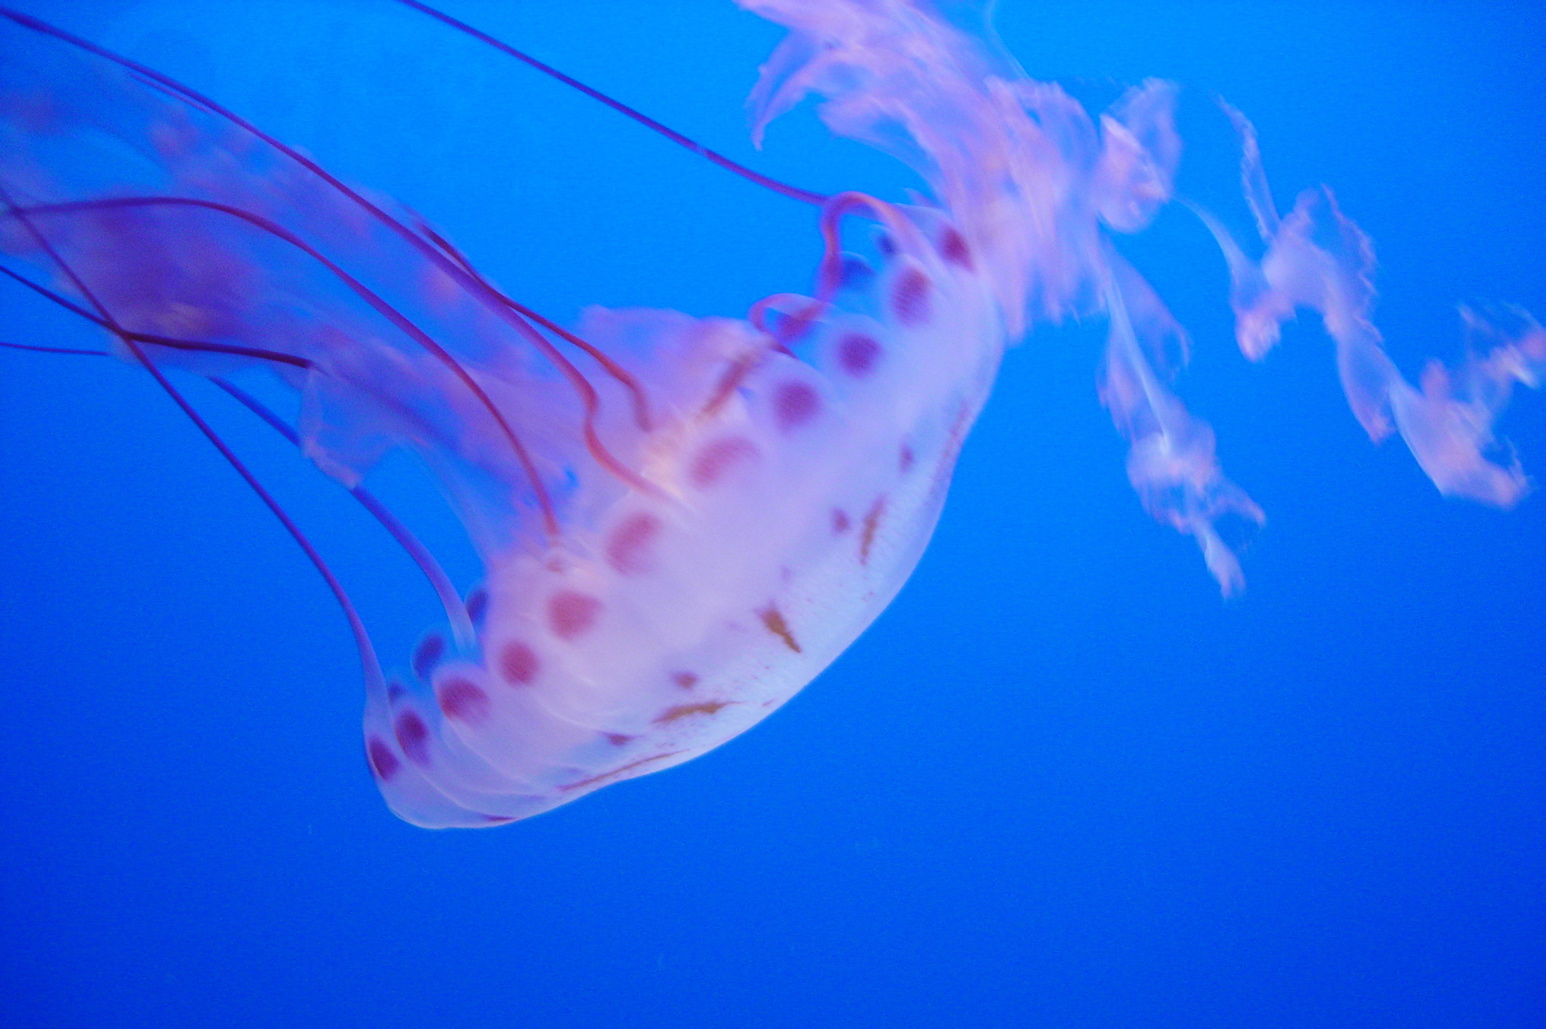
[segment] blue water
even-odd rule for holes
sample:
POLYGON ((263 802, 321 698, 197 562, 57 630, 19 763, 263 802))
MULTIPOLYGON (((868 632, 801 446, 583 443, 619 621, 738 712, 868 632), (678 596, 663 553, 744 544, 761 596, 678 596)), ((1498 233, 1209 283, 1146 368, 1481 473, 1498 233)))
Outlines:
MULTIPOLYGON (((1232 350, 1223 263, 1197 224, 1174 212, 1126 248, 1194 333, 1198 353, 1178 390, 1218 430, 1223 466, 1269 513, 1246 557, 1247 594, 1223 604, 1190 542, 1147 519, 1124 480, 1124 447, 1094 396, 1100 325, 1042 331, 1009 356, 993 402, 966 448, 940 530, 913 581, 871 631, 783 712, 707 757, 498 831, 430 833, 399 823, 381 804, 360 757, 358 672, 343 618, 285 533, 146 377, 109 361, 0 353, 0 1024, 9 1027, 1043 1027, 1527 1027, 1546 1023, 1546 498, 1505 514, 1440 498, 1399 444, 1371 447, 1343 404, 1324 334, 1307 318, 1261 367, 1232 350)), ((557 86, 384 2, 237 5, 29 0, 21 5, 214 93, 342 174, 412 204, 522 300, 565 319, 590 302, 737 315, 766 292, 806 289, 818 248, 811 211, 731 178, 557 86)), ((1152 74, 1188 87, 1186 189, 1226 205, 1234 161, 1208 100, 1218 92, 1255 119, 1279 203, 1324 180, 1378 245, 1381 324, 1403 369, 1460 353, 1456 301, 1492 297, 1546 312, 1546 16, 1528 5, 1003 3, 999 29, 1027 70, 1099 103, 1152 74)), ((858 187, 896 198, 914 181, 884 158, 829 138, 806 109, 775 127, 761 155, 747 144, 740 102, 779 31, 716 0, 476 4, 446 6, 760 170, 823 192, 858 187)), ((400 663, 435 603, 382 533, 345 496, 217 393, 188 381, 189 391, 313 535, 361 604, 388 661, 400 663)), ((464 578, 472 569, 448 512, 404 469, 382 485, 464 578)), ((12 291, 0 293, 5 340, 95 346, 99 340, 12 291)), ((1546 477, 1546 398, 1523 394, 1503 426, 1536 476, 1546 477)))

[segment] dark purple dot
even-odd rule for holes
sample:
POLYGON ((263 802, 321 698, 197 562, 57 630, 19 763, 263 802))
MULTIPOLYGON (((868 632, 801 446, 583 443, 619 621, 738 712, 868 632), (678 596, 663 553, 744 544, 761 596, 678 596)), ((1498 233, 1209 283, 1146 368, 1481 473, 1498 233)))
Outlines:
POLYGON ((411 710, 404 710, 398 716, 395 723, 395 735, 400 748, 411 761, 422 766, 429 765, 428 728, 417 713, 411 710))
POLYGON ((445 641, 440 635, 431 633, 423 638, 414 652, 411 663, 414 672, 421 679, 428 679, 445 651, 445 641))
POLYGON ((597 598, 574 591, 565 590, 554 594, 549 601, 548 610, 550 626, 555 635, 564 640, 571 640, 586 632, 594 625, 602 606, 597 598))
POLYGON ((706 446, 699 452, 690 472, 690 477, 694 485, 701 489, 709 487, 723 480, 733 468, 756 457, 758 452, 754 444, 745 438, 732 437, 714 441, 706 446))
POLYGON ((439 705, 445 716, 471 724, 487 721, 490 711, 489 698, 479 686, 465 680, 455 679, 442 683, 437 691, 439 705))
POLYGON ((522 685, 530 684, 535 678, 539 667, 539 662, 537 656, 530 646, 520 642, 511 642, 504 647, 500 656, 500 670, 505 678, 512 683, 522 685))
POLYGON ((806 383, 797 381, 783 383, 776 389, 774 407, 777 423, 780 430, 786 432, 807 422, 817 413, 820 407, 820 397, 812 386, 806 383))
POLYGON ((465 604, 468 616, 474 625, 480 628, 487 610, 488 596, 487 591, 480 586, 468 594, 465 604))
POLYGON ((906 325, 916 325, 927 321, 929 314, 929 280, 922 272, 914 268, 908 268, 898 276, 893 286, 892 307, 899 321, 906 325))
POLYGON ((850 519, 847 513, 841 509, 834 508, 831 514, 832 530, 835 535, 840 535, 846 532, 850 526, 850 519))
POLYGON ((699 676, 694 673, 685 671, 675 673, 672 680, 679 686, 685 689, 690 689, 696 685, 699 680, 699 676))
POLYGON ((648 551, 651 544, 660 531, 661 524, 658 518, 648 513, 639 513, 626 518, 611 535, 607 543, 606 554, 609 564, 620 573, 626 575, 636 575, 648 571, 651 564, 648 551))
POLYGON ((382 781, 390 781, 399 769, 400 764, 396 756, 387 744, 378 737, 370 736, 367 740, 367 754, 369 763, 375 775, 382 781))
POLYGON ((874 277, 874 270, 867 261, 855 255, 844 255, 839 274, 839 283, 843 288, 852 289, 861 289, 874 277))
POLYGON ((960 266, 968 270, 973 269, 973 264, 970 251, 964 239, 959 232, 952 228, 947 228, 941 238, 940 251, 947 262, 960 266))
POLYGON ((839 363, 845 372, 856 377, 864 377, 873 369, 881 354, 881 347, 873 338, 860 334, 850 334, 841 339, 837 347, 839 363))

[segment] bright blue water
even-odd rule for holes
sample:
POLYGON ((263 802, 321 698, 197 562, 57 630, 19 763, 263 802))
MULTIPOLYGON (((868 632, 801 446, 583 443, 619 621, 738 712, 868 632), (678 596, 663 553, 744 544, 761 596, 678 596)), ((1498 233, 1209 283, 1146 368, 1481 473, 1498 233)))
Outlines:
MULTIPOLYGON (((343 619, 282 530, 142 374, 89 359, 0 354, 0 656, 5 722, 0 757, 0 1025, 24 1027, 339 1026, 403 1027, 588 1026, 1520 1027, 1546 1024, 1546 500, 1504 514, 1440 499, 1399 445, 1371 448, 1343 406, 1322 333, 1306 323, 1261 367, 1231 350, 1222 263, 1197 225, 1176 213, 1128 249, 1192 329, 1199 347, 1180 392, 1218 430, 1225 467, 1270 517, 1247 557, 1248 594, 1223 605, 1190 543, 1145 519, 1122 474, 1123 447, 1093 395, 1099 327, 1042 333, 1009 357, 994 400, 967 448, 939 534, 912 583, 882 620, 807 692, 763 726, 697 762, 497 831, 429 833, 396 822, 379 801, 359 754, 359 681, 343 619)), ((736 314, 765 292, 806 288, 816 249, 811 212, 728 177, 528 72, 385 3, 229 6, 31 1, 23 5, 215 93, 344 174, 412 203, 521 298, 565 318, 589 301, 736 314)), ((1279 201, 1324 180, 1380 247, 1381 323, 1403 368, 1459 351, 1455 301, 1488 296, 1545 310, 1546 16, 1523 5, 1003 3, 1001 33, 1033 75, 1063 79, 1094 101, 1152 74, 1185 82, 1193 98, 1187 189, 1227 198, 1234 165, 1206 98, 1217 91, 1255 118, 1279 201)), ((911 181, 884 159, 828 139, 806 111, 776 128, 761 156, 746 144, 739 101, 778 32, 716 0, 646 3, 450 5, 552 62, 765 171, 819 190, 860 187, 895 197, 911 181)), ((367 516, 212 390, 190 390, 308 528, 358 597, 388 659, 400 662, 433 602, 367 516)), ((11 292, 0 294, 4 339, 96 342, 11 292)), ((1546 476, 1546 401, 1523 395, 1506 425, 1531 469, 1546 476)), ((429 537, 453 539, 449 516, 389 481, 429 537)))

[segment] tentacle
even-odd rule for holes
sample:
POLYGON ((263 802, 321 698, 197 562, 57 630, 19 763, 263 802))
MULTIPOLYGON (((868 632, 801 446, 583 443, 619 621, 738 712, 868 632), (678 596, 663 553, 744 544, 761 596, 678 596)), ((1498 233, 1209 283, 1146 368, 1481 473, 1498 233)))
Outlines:
MULTIPOLYGON (((439 598, 457 641, 464 646, 471 646, 476 640, 476 632, 460 595, 433 555, 382 502, 362 486, 356 485, 348 490, 398 543, 419 568, 439 598)), ((302 442, 296 430, 245 390, 221 377, 213 377, 210 381, 250 410, 294 445, 300 447, 302 442)))
POLYGON ((538 71, 605 105, 712 163, 764 188, 798 201, 819 206, 827 202, 825 196, 784 183, 746 167, 702 145, 671 128, 515 48, 491 35, 417 0, 398 0, 404 5, 427 15, 524 63, 538 71))
POLYGON ((119 329, 111 314, 35 225, 29 216, 16 207, 5 190, 0 187, 0 201, 61 272, 98 312, 133 355, 265 504, 295 540, 322 577, 346 617, 357 649, 368 696, 385 698, 385 685, 379 661, 368 633, 349 595, 315 547, 293 519, 170 381, 162 371, 143 351, 141 344, 119 329))

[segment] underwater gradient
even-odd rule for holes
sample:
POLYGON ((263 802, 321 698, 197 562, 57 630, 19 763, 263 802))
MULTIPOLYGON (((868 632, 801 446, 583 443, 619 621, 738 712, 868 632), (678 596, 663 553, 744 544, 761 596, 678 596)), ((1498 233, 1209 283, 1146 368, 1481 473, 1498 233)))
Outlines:
MULTIPOLYGON (((784 712, 711 756, 495 834, 418 834, 382 813, 359 754, 348 629, 303 554, 143 374, 89 359, 6 353, 0 459, 6 538, 3 641, 13 729, 5 760, 0 1019, 22 1025, 411 1024, 1531 1025, 1541 1015, 1541 517, 1529 495, 1508 515, 1440 498, 1399 444, 1373 448, 1340 397, 1326 333, 1304 314, 1260 366, 1235 351, 1227 268, 1207 226, 1168 209, 1145 235, 1116 243, 1191 332, 1192 364, 1171 385, 1219 433, 1219 457, 1270 519, 1237 540, 1250 585, 1225 604, 1186 541, 1146 519, 1123 474, 1124 446, 1094 397, 1105 319, 1072 317, 1010 351, 918 574, 877 624, 784 712)), ((812 210, 752 188, 589 102, 390 5, 43 5, 28 10, 195 85, 335 170, 420 212, 507 291, 571 324, 587 303, 735 315, 770 291, 807 291, 821 250, 812 210)), ((1175 7, 1159 14, 1113 5, 1068 12, 1003 9, 998 30, 1026 70, 1098 111, 1153 74, 1181 85, 1179 190, 1247 235, 1235 132, 1216 95, 1253 119, 1283 211, 1299 188, 1323 182, 1376 243, 1379 323, 1392 359, 1414 383, 1428 357, 1461 358, 1458 301, 1541 303, 1539 19, 1524 9, 1451 10, 1175 7)), ((779 33, 725 5, 575 5, 562 11, 466 8, 455 12, 768 175, 826 194, 854 188, 899 202, 920 185, 883 158, 832 139, 804 108, 772 125, 760 155, 748 146, 741 100, 779 33)), ((438 604, 379 525, 237 405, 185 378, 188 393, 339 570, 389 661, 401 664, 438 604)), ((453 515, 410 462, 389 463, 370 483, 465 582, 477 566, 453 515)), ((2 297, 6 341, 98 346, 100 338, 13 291, 2 297)), ((1528 472, 1543 450, 1539 396, 1522 394, 1501 425, 1528 472)))

